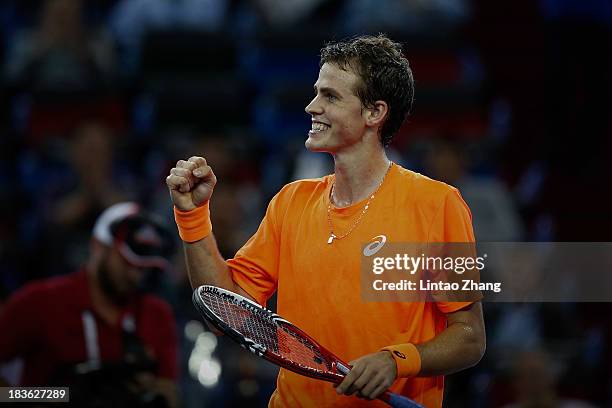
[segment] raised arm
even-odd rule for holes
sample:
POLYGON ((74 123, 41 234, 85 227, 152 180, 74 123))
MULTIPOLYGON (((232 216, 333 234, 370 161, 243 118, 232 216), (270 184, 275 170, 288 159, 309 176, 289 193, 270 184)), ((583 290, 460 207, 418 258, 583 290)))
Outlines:
MULTIPOLYGON (((217 181, 216 177, 212 169, 203 157, 194 156, 186 160, 179 160, 166 179, 172 201, 174 205, 177 218, 187 218, 189 226, 196 230, 206 225, 210 226, 208 204, 217 181)), ((193 288, 203 285, 213 285, 246 295, 233 281, 229 268, 220 253, 213 235, 209 226, 208 233, 200 232, 192 234, 181 233, 189 278, 193 288)))

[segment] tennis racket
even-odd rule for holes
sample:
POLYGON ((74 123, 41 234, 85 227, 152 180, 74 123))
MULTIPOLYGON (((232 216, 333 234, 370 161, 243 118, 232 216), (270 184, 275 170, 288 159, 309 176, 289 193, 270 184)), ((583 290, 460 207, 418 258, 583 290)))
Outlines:
MULTIPOLYGON (((350 370, 350 366, 319 344, 300 329, 278 315, 260 306, 251 300, 230 291, 213 286, 203 285, 193 291, 193 303, 200 313, 214 326, 249 351, 271 362, 296 373, 309 377, 339 384, 350 370)), ((422 406, 406 397, 386 391, 379 398, 393 407, 400 408, 423 408, 422 406)))

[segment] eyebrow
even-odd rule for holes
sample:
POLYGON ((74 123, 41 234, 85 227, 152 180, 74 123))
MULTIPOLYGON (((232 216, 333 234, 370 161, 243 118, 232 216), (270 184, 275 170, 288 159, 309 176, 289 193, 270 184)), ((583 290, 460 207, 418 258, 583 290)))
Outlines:
POLYGON ((317 88, 316 84, 315 86, 314 84, 313 88, 316 94, 317 90, 322 93, 326 93, 331 94, 339 98, 341 98, 342 97, 340 93, 334 89, 329 87, 325 87, 317 88))

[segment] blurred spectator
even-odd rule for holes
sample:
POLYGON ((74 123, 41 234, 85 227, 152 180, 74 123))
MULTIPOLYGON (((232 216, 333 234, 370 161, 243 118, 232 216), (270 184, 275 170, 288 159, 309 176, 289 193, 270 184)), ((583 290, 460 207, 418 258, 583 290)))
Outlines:
POLYGON ((98 31, 89 28, 83 19, 82 0, 46 0, 41 10, 39 26, 15 36, 8 53, 5 73, 9 83, 26 86, 30 89, 37 90, 72 91, 88 90, 94 87, 109 83, 114 73, 114 58, 112 44, 102 31, 98 31))
POLYGON ((541 0, 540 5, 543 18, 544 60, 545 74, 542 81, 545 93, 543 101, 544 115, 539 116, 546 127, 544 137, 538 138, 539 156, 543 157, 550 172, 544 181, 542 195, 538 203, 540 210, 550 215, 555 229, 555 238, 561 241, 609 241, 612 221, 609 216, 612 199, 611 189, 599 189, 599 184, 607 184, 612 174, 612 166, 609 157, 612 122, 608 107, 612 94, 612 82, 610 75, 612 68, 612 2, 604 0, 541 0), (597 195, 597 200, 583 200, 586 195, 597 195), (575 160, 580 160, 580 166, 567 166, 575 160))
POLYGON ((540 0, 540 4, 544 17, 549 20, 581 21, 585 20, 595 22, 601 22, 607 24, 612 24, 612 4, 605 0, 540 0))
MULTIPOLYGON (((48 254, 47 259, 54 259, 57 266, 56 270, 49 270, 56 273, 65 268, 74 267, 82 262, 86 249, 87 235, 97 215, 106 207, 122 200, 135 198, 135 186, 132 182, 130 171, 119 167, 115 158, 116 142, 115 137, 103 123, 94 121, 84 123, 76 128, 67 150, 67 162, 68 168, 64 168, 64 175, 54 183, 48 183, 46 195, 49 201, 44 203, 45 215, 43 222, 42 254, 48 254)), ((30 194, 34 196, 38 194, 35 185, 30 194)), ((43 167, 38 171, 46 171, 43 167)))
POLYGON ((98 219, 93 230, 90 255, 85 265, 76 273, 29 284, 10 297, 0 312, 0 363, 21 357, 24 368, 18 385, 25 386, 46 386, 55 385, 70 386, 70 400, 75 406, 154 407, 177 406, 176 382, 177 376, 177 342, 175 322, 170 306, 162 300, 142 290, 169 267, 174 248, 171 233, 156 219, 140 210, 136 203, 124 202, 108 208, 98 219))
MULTIPOLYGON (((257 9, 262 15, 264 19, 270 26, 278 28, 289 28, 310 16, 316 9, 324 3, 329 3, 331 0, 255 0, 254 3, 257 9)), ((315 23, 316 21, 316 16, 312 16, 315 23)))
POLYGON ((433 32, 446 31, 466 21, 470 15, 469 3, 464 0, 386 0, 383 8, 377 0, 352 0, 345 2, 342 20, 346 30, 350 33, 370 32, 380 30, 404 33, 433 32))
POLYGON ((456 141, 441 138, 434 141, 427 154, 425 161, 426 175, 445 182, 458 188, 471 209, 473 218, 474 232, 478 241, 519 241, 522 237, 523 225, 512 197, 503 183, 493 177, 474 176, 469 173, 469 159, 456 141))
POLYGON ((272 385, 278 373, 277 367, 267 364, 261 364, 259 360, 250 354, 240 351, 236 358, 235 365, 228 376, 227 383, 230 390, 225 407, 237 408, 246 407, 267 406, 268 400, 274 389, 272 385))
POLYGON ((162 30, 172 30, 217 31, 223 28, 229 6, 229 0, 120 0, 110 15, 110 25, 114 36, 121 49, 124 68, 129 72, 133 72, 139 66, 140 52, 144 37, 151 31, 162 30))
POLYGON ((76 224, 88 214, 97 213, 102 209, 125 198, 126 193, 121 191, 121 184, 113 181, 114 136, 104 124, 96 122, 86 122, 77 128, 71 143, 69 153, 70 163, 77 179, 75 185, 72 190, 58 200, 52 213, 52 219, 59 224, 67 225, 76 224))
POLYGON ((515 403, 505 406, 507 408, 593 408, 592 405, 583 401, 572 399, 565 399, 560 397, 556 388, 559 368, 546 352, 538 351, 529 351, 521 354, 515 361, 515 365, 513 374, 517 400, 515 403))

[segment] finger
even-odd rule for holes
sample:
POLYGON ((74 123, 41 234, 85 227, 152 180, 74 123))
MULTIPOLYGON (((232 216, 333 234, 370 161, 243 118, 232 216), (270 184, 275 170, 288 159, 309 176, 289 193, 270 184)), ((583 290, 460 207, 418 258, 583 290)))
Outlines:
POLYGON ((190 184, 188 179, 184 177, 176 175, 170 174, 166 179, 166 183, 168 187, 172 190, 176 190, 184 193, 190 191, 190 184))
POLYGON ((373 399, 377 398, 392 387, 395 381, 395 378, 385 377, 381 382, 379 386, 374 390, 370 396, 373 399))
POLYGON ((177 167, 170 169, 170 174, 173 174, 178 176, 187 177, 185 178, 192 176, 192 171, 186 168, 175 168, 177 167))
POLYGON ((372 372, 372 370, 365 369, 359 377, 353 383, 349 388, 347 394, 350 395, 361 391, 371 380, 374 376, 375 373, 372 372))
POLYGON ((195 177, 193 175, 191 170, 184 168, 173 168, 170 170, 170 174, 186 178, 188 180, 190 188, 193 188, 197 181, 195 177))
POLYGON ((205 178, 212 174, 212 168, 209 166, 202 166, 204 167, 199 167, 194 170, 193 171, 193 175, 199 178, 205 178))
POLYGON ((178 190, 181 185, 185 183, 188 183, 188 180, 184 177, 173 174, 170 174, 170 175, 166 177, 166 182, 167 186, 171 189, 178 190))
POLYGON ((375 399, 377 398, 385 392, 388 388, 389 387, 385 385, 387 384, 382 384, 380 385, 374 389, 374 391, 369 394, 368 398, 371 399, 375 399))
POLYGON ((360 376, 363 370, 363 367, 355 367, 348 373, 344 379, 336 388, 337 394, 343 394, 350 395, 345 393, 352 385, 355 380, 360 376))
POLYGON ((193 172, 196 177, 200 177, 200 178, 208 176, 208 174, 213 170, 208 165, 206 160, 202 157, 196 156, 191 156, 188 161, 195 164, 196 166, 193 172))
POLYGON ((177 161, 175 168, 183 168, 191 170, 194 170, 196 167, 197 169, 197 164, 193 162, 182 160, 177 161))
POLYGON ((368 383, 363 386, 359 392, 362 396, 369 399, 373 398, 372 396, 375 390, 381 387, 384 383, 385 378, 383 374, 378 374, 371 379, 368 383))
POLYGON ((192 170, 184 168, 174 168, 170 170, 170 173, 179 176, 186 178, 189 182, 190 184, 190 188, 193 188, 194 185, 197 184, 197 178, 193 175, 192 170))
POLYGON ((203 157, 197 156, 193 156, 189 158, 188 161, 189 162, 196 164, 196 167, 202 167, 207 166, 207 162, 203 157))

